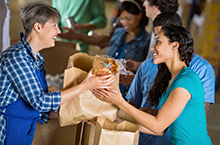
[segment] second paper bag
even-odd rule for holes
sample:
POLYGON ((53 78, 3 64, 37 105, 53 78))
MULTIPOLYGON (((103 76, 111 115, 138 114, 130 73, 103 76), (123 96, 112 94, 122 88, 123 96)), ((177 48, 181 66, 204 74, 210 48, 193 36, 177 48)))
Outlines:
MULTIPOLYGON (((96 117, 105 117, 112 121, 115 120, 117 114, 118 108, 115 106, 109 103, 102 101, 94 96, 89 90, 81 94, 70 101, 61 106, 59 110, 59 118, 60 124, 61 126, 65 126, 79 123, 83 120, 88 120, 92 119, 96 117)), ((84 53, 77 53, 70 57, 68 65, 69 68, 65 70, 64 81, 64 90, 73 86, 75 86, 81 83, 85 78, 92 67, 92 62, 93 64, 94 57, 88 55, 84 53)), ((120 75, 116 74, 115 80, 111 85, 113 89, 115 89, 119 90, 119 76, 120 75)))
POLYGON ((139 139, 139 127, 132 123, 127 121, 123 121, 122 123, 118 124, 109 120, 105 118, 98 118, 97 121, 96 125, 95 134, 94 145, 138 145, 139 139))

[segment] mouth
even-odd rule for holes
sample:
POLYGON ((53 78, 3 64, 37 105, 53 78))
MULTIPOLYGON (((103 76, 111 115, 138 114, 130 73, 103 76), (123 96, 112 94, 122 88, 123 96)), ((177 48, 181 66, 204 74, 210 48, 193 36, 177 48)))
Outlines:
POLYGON ((124 26, 124 29, 127 30, 130 28, 128 26, 124 26))
POLYGON ((56 41, 57 36, 55 36, 51 38, 54 39, 52 40, 56 41))
POLYGON ((157 52, 153 52, 153 57, 156 57, 157 56, 157 52))

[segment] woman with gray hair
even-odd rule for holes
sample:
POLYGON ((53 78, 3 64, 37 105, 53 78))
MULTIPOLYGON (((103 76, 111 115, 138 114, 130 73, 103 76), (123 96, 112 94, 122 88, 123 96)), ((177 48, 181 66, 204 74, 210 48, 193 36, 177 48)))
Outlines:
POLYGON ((20 10, 20 17, 26 34, 21 33, 21 39, 15 44, 5 50, 0 57, 0 120, 1 124, 0 129, 0 144, 4 144, 8 145, 15 144, 21 144, 30 145, 32 142, 37 121, 41 121, 47 122, 49 118, 57 117, 55 112, 57 112, 59 106, 67 102, 82 93, 90 89, 101 88, 110 89, 109 84, 114 80, 114 76, 110 75, 100 76, 96 76, 92 75, 91 70, 85 80, 79 85, 63 91, 56 91, 48 93, 46 80, 45 77, 45 68, 43 56, 38 52, 41 50, 55 45, 55 38, 60 32, 58 25, 60 18, 59 12, 54 8, 47 4, 38 2, 28 4, 20 10))

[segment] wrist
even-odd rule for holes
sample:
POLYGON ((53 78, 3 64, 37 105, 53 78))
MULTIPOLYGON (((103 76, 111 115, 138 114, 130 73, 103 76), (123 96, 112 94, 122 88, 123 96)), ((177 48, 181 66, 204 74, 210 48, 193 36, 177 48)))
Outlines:
POLYGON ((82 88, 82 93, 84 93, 90 89, 88 85, 87 85, 85 81, 84 81, 80 84, 80 88, 82 88))
POLYGON ((118 102, 117 106, 123 110, 126 108, 126 104, 128 104, 124 99, 122 96, 121 98, 118 102))

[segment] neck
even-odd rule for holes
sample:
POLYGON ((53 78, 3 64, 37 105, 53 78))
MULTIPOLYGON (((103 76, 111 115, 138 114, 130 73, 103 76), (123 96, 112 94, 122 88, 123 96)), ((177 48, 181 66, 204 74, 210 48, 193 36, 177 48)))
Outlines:
POLYGON ((127 32, 127 34, 134 37, 135 36, 138 34, 141 28, 140 27, 136 27, 135 29, 129 32, 127 32))
POLYGON ((158 14, 159 15, 161 13, 158 9, 155 13, 155 14, 152 18, 152 20, 154 20, 158 14))
POLYGON ((36 59, 38 58, 36 56, 37 54, 41 49, 39 46, 40 42, 39 44, 38 40, 35 35, 29 34, 31 35, 28 35, 26 39, 28 42, 34 54, 36 59))
POLYGON ((184 67, 187 67, 185 63, 185 62, 179 60, 179 57, 176 57, 178 58, 174 60, 169 63, 166 63, 167 66, 171 74, 171 83, 172 81, 184 67))

